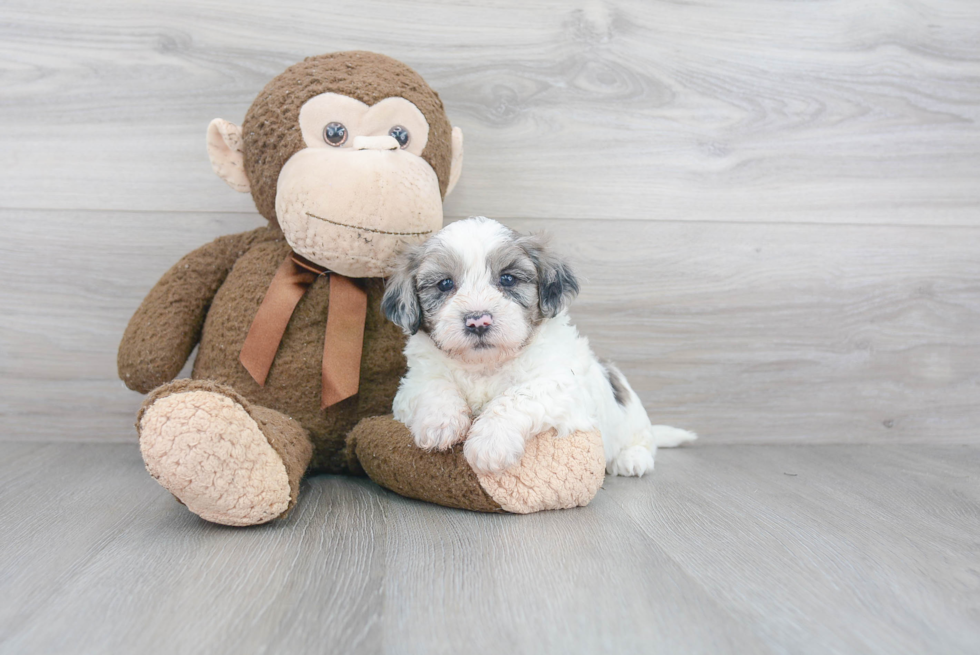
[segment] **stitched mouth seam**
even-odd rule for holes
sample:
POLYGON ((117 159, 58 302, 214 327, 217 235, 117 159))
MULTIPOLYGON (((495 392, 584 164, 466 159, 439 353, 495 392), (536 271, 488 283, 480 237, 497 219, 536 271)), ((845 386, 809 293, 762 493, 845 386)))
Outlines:
POLYGON ((381 234, 399 236, 420 236, 433 233, 433 230, 413 232, 398 232, 381 230, 367 227, 355 226, 331 220, 306 212, 307 216, 327 223, 355 230, 364 231, 381 234))

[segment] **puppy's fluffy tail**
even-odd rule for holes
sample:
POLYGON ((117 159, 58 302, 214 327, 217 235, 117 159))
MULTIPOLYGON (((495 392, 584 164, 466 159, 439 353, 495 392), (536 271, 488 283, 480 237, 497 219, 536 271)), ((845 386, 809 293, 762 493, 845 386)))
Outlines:
POLYGON ((668 448, 675 447, 687 442, 697 439, 697 435, 692 432, 678 428, 664 425, 652 425, 650 428, 650 435, 652 444, 658 447, 668 448))

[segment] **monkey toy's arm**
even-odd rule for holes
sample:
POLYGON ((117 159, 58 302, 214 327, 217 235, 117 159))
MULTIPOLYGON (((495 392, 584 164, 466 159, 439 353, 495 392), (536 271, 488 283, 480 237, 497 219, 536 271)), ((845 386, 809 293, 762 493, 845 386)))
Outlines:
POLYGON ((120 377, 130 389, 145 393, 176 377, 200 338, 202 328, 212 300, 237 260, 254 238, 254 231, 220 237, 185 256, 162 277, 148 294, 129 322, 119 347, 117 364, 120 377))

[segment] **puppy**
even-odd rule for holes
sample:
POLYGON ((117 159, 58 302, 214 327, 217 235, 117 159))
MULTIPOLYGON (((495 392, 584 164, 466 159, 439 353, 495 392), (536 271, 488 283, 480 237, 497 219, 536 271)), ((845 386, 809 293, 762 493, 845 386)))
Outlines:
POLYGON ((519 462, 528 438, 553 427, 561 438, 577 431, 601 430, 608 473, 637 477, 653 469, 656 447, 676 445, 697 438, 693 433, 666 426, 652 426, 641 402, 620 371, 610 363, 600 363, 569 320, 565 309, 580 287, 568 265, 549 250, 543 237, 521 235, 486 217, 474 217, 451 224, 402 255, 386 288, 382 305, 386 316, 410 335, 405 351, 409 369, 401 383, 393 404, 394 417, 408 426, 419 448, 442 451, 464 440, 463 453, 472 467, 479 472, 499 472, 519 462))

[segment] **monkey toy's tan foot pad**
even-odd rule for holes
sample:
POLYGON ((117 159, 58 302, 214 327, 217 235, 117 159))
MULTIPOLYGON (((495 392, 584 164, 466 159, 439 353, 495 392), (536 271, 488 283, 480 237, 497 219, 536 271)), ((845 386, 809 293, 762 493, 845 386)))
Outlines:
POLYGON ((182 380, 159 387, 145 400, 137 421, 141 452, 147 469, 155 479, 193 512, 205 520, 226 525, 241 526, 260 524, 285 515, 295 504, 301 478, 313 452, 306 431, 294 421, 272 410, 250 404, 231 388, 208 381, 182 380))
POLYGON ((524 455, 517 465, 500 474, 476 474, 464 458, 461 444, 446 452, 428 452, 417 448, 407 427, 388 416, 363 419, 348 436, 348 456, 354 469, 359 465, 370 478, 380 485, 401 495, 446 506, 485 512, 530 513, 543 510, 562 509, 586 505, 596 494, 604 479, 605 465, 601 435, 597 432, 580 432, 558 439, 553 430, 542 433, 528 441, 524 455))
POLYGON ((605 474, 605 461, 603 444, 600 432, 577 432, 562 438, 556 436, 554 429, 535 435, 526 444, 524 454, 516 465, 499 474, 477 474, 481 487, 507 511, 517 513, 529 513, 543 510, 564 509, 587 505, 601 487, 605 474))

